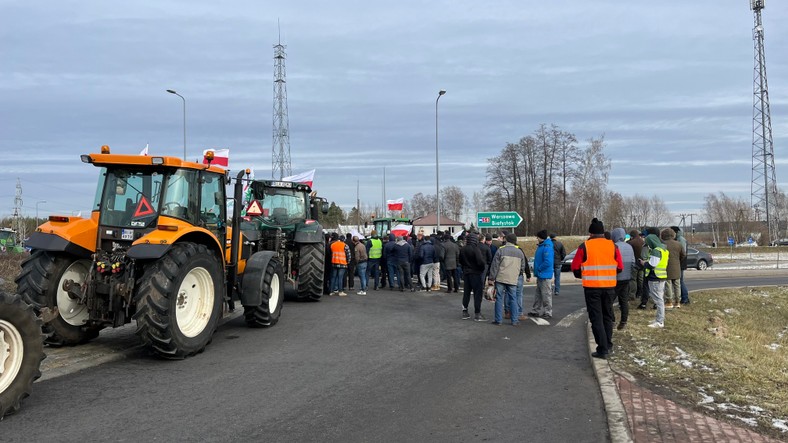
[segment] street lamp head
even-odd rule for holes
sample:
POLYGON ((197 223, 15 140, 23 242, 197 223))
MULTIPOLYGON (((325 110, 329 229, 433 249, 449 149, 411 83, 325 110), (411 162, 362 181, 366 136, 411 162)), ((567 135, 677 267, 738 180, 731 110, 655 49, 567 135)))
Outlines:
POLYGON ((446 90, 441 89, 439 92, 439 96, 441 96, 445 94, 446 92, 446 90))
POLYGON ((177 94, 177 92, 176 91, 171 89, 167 89, 166 92, 173 94, 177 94))

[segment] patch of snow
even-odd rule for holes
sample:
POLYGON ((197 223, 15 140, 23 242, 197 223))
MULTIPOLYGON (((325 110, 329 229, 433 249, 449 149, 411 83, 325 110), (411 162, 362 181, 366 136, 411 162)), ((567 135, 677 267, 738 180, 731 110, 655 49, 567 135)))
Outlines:
POLYGON ((680 360, 679 362, 683 367, 687 368, 691 368, 693 367, 693 363, 691 361, 685 360, 680 360))
POLYGON ((765 412, 765 410, 764 409, 757 406, 751 405, 747 407, 751 412, 758 414, 765 412))
POLYGON ((781 345, 777 343, 773 343, 768 345, 763 345, 773 351, 777 351, 781 346, 781 345))
POLYGON ((731 403, 721 403, 717 405, 719 409, 724 411, 733 410, 731 411, 744 412, 745 410, 746 409, 738 405, 731 403))
POLYGON ((723 310, 726 314, 730 314, 739 315, 740 313, 737 309, 733 308, 727 308, 723 310))
POLYGON ((697 403, 702 405, 705 404, 709 404, 714 403, 714 398, 702 392, 701 393, 701 400, 697 403))
POLYGON ((633 360, 638 366, 642 367, 646 365, 647 363, 646 361, 641 359, 633 358, 633 360))
POLYGON ((713 392, 715 393, 713 394, 722 395, 726 392, 722 390, 717 390, 713 392))
POLYGON ((773 419, 772 422, 772 427, 779 429, 782 432, 788 432, 788 422, 786 422, 786 420, 777 419, 773 419))
POLYGON ((736 419, 741 421, 746 424, 752 427, 757 427, 757 423, 756 419, 752 418, 741 417, 729 414, 727 416, 730 418, 736 419))

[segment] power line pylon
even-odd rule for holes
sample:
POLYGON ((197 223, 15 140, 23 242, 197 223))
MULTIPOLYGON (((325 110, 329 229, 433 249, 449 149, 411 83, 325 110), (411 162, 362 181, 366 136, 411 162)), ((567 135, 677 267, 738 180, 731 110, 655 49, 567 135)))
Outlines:
POLYGON ((273 104, 273 136, 272 159, 272 178, 281 180, 284 176, 288 176, 292 175, 290 153, 289 126, 286 80, 286 72, 285 63, 286 55, 285 50, 286 46, 281 44, 281 35, 280 35, 278 44, 274 45, 274 74, 273 93, 274 97, 273 104))
POLYGON ((21 245, 26 237, 26 232, 24 220, 22 216, 22 209, 23 205, 21 180, 17 177, 16 192, 14 202, 13 226, 12 227, 15 231, 17 245, 21 245))
POLYGON ((768 234, 767 245, 779 238, 779 223, 780 215, 778 205, 773 142, 767 79, 764 40, 764 33, 761 13, 764 8, 764 0, 750 0, 752 10, 754 14, 755 26, 753 30, 753 38, 755 47, 753 111, 752 166, 751 202, 756 213, 765 212, 768 234))

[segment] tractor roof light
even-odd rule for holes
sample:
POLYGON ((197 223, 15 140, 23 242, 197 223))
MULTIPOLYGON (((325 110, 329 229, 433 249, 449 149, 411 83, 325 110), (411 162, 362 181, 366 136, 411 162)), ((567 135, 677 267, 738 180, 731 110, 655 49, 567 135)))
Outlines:
POLYGON ((83 163, 92 163, 93 161, 90 155, 86 154, 82 154, 84 155, 80 155, 80 158, 83 163))
POLYGON ((171 231, 173 232, 178 231, 178 226, 176 225, 161 225, 161 224, 157 226, 158 230, 167 231, 171 231))
POLYGON ((51 215, 47 219, 51 222, 55 222, 68 223, 69 221, 69 217, 65 216, 61 216, 51 215))
POLYGON ((102 146, 101 147, 101 153, 104 154, 110 154, 110 149, 108 145, 104 145, 102 146))
POLYGON ((164 163, 164 158, 162 157, 151 157, 151 164, 154 165, 163 165, 164 163))

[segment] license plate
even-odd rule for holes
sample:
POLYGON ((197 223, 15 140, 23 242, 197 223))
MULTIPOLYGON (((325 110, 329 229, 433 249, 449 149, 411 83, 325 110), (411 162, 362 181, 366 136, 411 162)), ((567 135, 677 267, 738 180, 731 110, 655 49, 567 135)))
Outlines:
POLYGON ((130 229, 123 229, 121 235, 121 239, 124 240, 133 240, 133 237, 134 231, 130 229))

